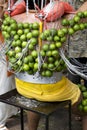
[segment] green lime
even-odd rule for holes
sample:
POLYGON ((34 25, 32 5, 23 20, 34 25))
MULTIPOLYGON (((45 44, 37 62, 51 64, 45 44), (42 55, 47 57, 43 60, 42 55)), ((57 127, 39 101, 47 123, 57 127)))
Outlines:
POLYGON ((22 51, 21 47, 16 46, 15 48, 15 52, 18 53, 22 51))
POLYGON ((42 33, 44 33, 44 35, 46 38, 50 36, 51 34, 50 35, 50 30, 46 30, 42 33))
POLYGON ((33 37, 30 39, 30 44, 35 45, 38 43, 38 39, 33 37))
POLYGON ((33 69, 34 67, 34 62, 29 62, 29 67, 33 69))
POLYGON ((23 70, 26 71, 28 71, 30 68, 28 64, 24 64, 23 66, 23 70))
POLYGON ((40 35, 40 39, 45 40, 46 40, 46 38, 44 34, 45 33, 41 33, 40 35))
POLYGON ((82 93, 84 98, 87 98, 87 91, 85 91, 82 93))
POLYGON ((45 71, 42 71, 41 74, 41 76, 45 77, 46 75, 45 76, 45 71))
POLYGON ((18 24, 18 29, 23 29, 23 23, 18 23, 17 26, 18 24))
POLYGON ((84 23, 80 23, 79 25, 81 30, 85 29, 85 24, 84 23))
POLYGON ((11 29, 10 25, 7 29, 7 32, 10 33, 11 33, 11 29))
POLYGON ((76 23, 80 21, 80 17, 76 15, 76 17, 75 15, 73 19, 76 23))
POLYGON ((16 42, 16 46, 20 46, 21 48, 21 40, 17 39, 19 40, 14 41, 16 42))
POLYGON ((62 43, 66 42, 67 39, 66 36, 62 36, 64 37, 61 37, 60 42, 61 40, 61 44, 62 43))
POLYGON ((45 73, 46 77, 51 77, 53 74, 53 72, 49 70, 46 70, 45 73))
POLYGON ((28 50, 33 50, 34 49, 34 45, 33 44, 29 44, 28 48, 30 49, 28 50))
POLYGON ((56 41, 60 41, 60 40, 59 36, 55 35, 54 38, 55 43, 56 41))
POLYGON ((68 28, 68 33, 71 35, 73 35, 75 32, 73 28, 68 28))
POLYGON ((59 54, 58 50, 53 50, 52 52, 52 56, 57 57, 59 56, 59 54))
POLYGON ((17 40, 19 40, 19 35, 17 33, 15 36, 14 34, 14 38, 15 42, 17 40))
POLYGON ((18 29, 17 33, 20 37, 23 33, 23 30, 22 29, 18 29))
POLYGON ((75 24, 73 27, 74 31, 76 31, 80 30, 80 28, 79 24, 75 24))
POLYGON ((65 33, 63 34, 67 34, 68 30, 67 28, 62 28, 62 31, 65 33))
POLYGON ((5 25, 3 30, 7 32, 7 30, 9 26, 6 25, 6 27, 5 25))
POLYGON ((29 23, 23 23, 23 28, 29 28, 29 23))
POLYGON ((20 60, 18 60, 17 63, 19 66, 22 66, 22 61, 20 60))
POLYGON ((52 50, 56 49, 56 47, 55 43, 51 43, 50 45, 49 43, 49 49, 52 50))
POLYGON ((1 26, 1 30, 4 31, 5 26, 2 24, 1 26))
POLYGON ((31 55, 35 58, 37 58, 38 54, 36 50, 33 50, 31 53, 31 55))
POLYGON ((46 56, 50 57, 52 55, 52 51, 48 50, 47 52, 46 50, 46 56))
POLYGON ((55 28, 51 28, 50 30, 50 34, 52 37, 56 35, 57 35, 57 30, 55 28))
POLYGON ((69 23, 70 22, 66 19, 63 19, 62 22, 61 22, 63 26, 67 26, 69 23))
POLYGON ((39 28, 39 23, 37 22, 35 22, 32 24, 32 28, 38 30, 39 28))
POLYGON ((85 86, 81 85, 80 90, 81 88, 82 93, 83 92, 87 90, 85 86))
POLYGON ((83 111, 83 107, 81 103, 80 105, 79 103, 78 108, 80 111, 83 111))
POLYGON ((28 63, 29 61, 29 57, 27 56, 25 57, 24 57, 23 61, 24 63, 28 63))
POLYGON ((56 42, 55 44, 57 48, 60 48, 62 45, 62 43, 60 42, 56 42))
POLYGON ((85 99, 82 100, 82 105, 85 106, 87 105, 87 100, 85 99))
POLYGON ((85 110, 83 111, 87 113, 87 106, 84 106, 83 110, 85 110))
POLYGON ((3 23, 4 26, 7 26, 8 25, 6 20, 4 20, 3 23))
POLYGON ((7 32, 4 36, 4 37, 6 40, 10 39, 10 36, 7 32))
POLYGON ((85 19, 87 16, 87 10, 83 12, 85 19))
POLYGON ((78 16, 81 18, 85 17, 84 16, 84 13, 82 12, 78 12, 77 15, 78 16))
POLYGON ((21 44, 23 49, 24 48, 27 46, 27 43, 28 45, 27 41, 23 41, 21 44))
POLYGON ((39 35, 39 31, 37 30, 32 30, 32 36, 34 37, 38 37, 39 35))
POLYGON ((11 47, 16 47, 16 41, 12 41, 11 45, 13 46, 11 47))
POLYGON ((32 55, 28 55, 29 62, 33 62, 34 60, 33 56, 32 55))
POLYGON ((85 27, 86 29, 87 27, 87 23, 84 23, 85 27))
POLYGON ((63 37, 65 35, 63 30, 61 29, 57 31, 59 32, 57 33, 59 37, 63 37))
POLYGON ((59 60, 56 60, 54 63, 54 64, 57 68, 60 64, 59 60))
POLYGON ((44 69, 47 69, 48 68, 48 64, 44 62, 42 65, 43 70, 44 69))
POLYGON ((16 23, 12 23, 10 26, 12 30, 17 30, 17 24, 16 23))
POLYGON ((45 57, 46 54, 44 50, 41 50, 40 53, 42 57, 45 57))
POLYGON ((9 26, 11 18, 12 17, 7 16, 9 17, 5 18, 6 21, 9 26))
POLYGON ((12 37, 13 36, 17 34, 16 30, 12 30, 10 33, 12 37))
POLYGON ((52 36, 48 36, 47 39, 47 41, 52 41, 53 39, 53 37, 52 36))
POLYGON ((26 28, 23 30, 25 35, 27 35, 29 32, 30 31, 29 28, 26 28))
POLYGON ((32 38, 32 34, 33 33, 29 32, 28 33, 26 36, 28 40, 32 38))
POLYGON ((22 41, 26 41, 26 35, 24 34, 23 33, 20 37, 21 42, 22 41))
POLYGON ((47 44, 43 44, 42 49, 44 51, 48 51, 49 47, 49 45, 47 44))
POLYGON ((69 19, 69 24, 71 27, 74 26, 75 22, 72 18, 70 21, 69 19))
POLYGON ((15 55, 15 51, 11 50, 8 51, 8 56, 11 57, 15 55))
POLYGON ((48 69, 54 69, 54 64, 53 63, 49 63, 48 65, 48 69))
POLYGON ((50 57, 52 56, 48 57, 48 61, 49 63, 53 63, 55 61, 54 57, 50 57))
POLYGON ((22 55, 22 53, 21 52, 17 52, 15 56, 18 60, 22 55))
POLYGON ((35 63, 34 66, 34 70, 36 70, 37 72, 38 68, 38 63, 35 63))
POLYGON ((17 25, 17 23, 15 19, 11 18, 10 20, 10 24, 14 24, 13 23, 17 25))

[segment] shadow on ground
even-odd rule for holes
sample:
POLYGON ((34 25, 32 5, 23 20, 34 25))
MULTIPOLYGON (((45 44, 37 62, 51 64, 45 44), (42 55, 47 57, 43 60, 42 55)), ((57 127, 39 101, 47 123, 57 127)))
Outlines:
MULTIPOLYGON (((68 111, 65 109, 62 108, 58 109, 58 111, 51 115, 49 121, 49 130, 69 130, 68 123, 69 123, 68 120, 68 111)), ((7 128, 8 126, 9 130, 21 130, 20 123, 20 116, 13 116, 12 118, 8 119, 7 124, 7 128)), ((72 115, 72 130, 82 130, 81 121, 76 121, 74 115, 72 115)), ((45 118, 42 116, 40 121, 39 124, 38 130, 45 130, 45 118)), ((24 117, 24 130, 28 130, 27 123, 27 117, 25 112, 24 117)))

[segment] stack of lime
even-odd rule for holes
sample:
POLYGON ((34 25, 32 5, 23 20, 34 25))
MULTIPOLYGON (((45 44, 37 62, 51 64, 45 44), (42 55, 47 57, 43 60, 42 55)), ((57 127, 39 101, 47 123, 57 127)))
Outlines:
POLYGON ((8 45, 6 51, 6 55, 7 55, 10 67, 14 72, 17 72, 19 67, 19 72, 26 72, 29 74, 34 74, 38 71, 42 76, 51 77, 53 74, 53 72, 59 72, 65 69, 66 67, 65 63, 64 62, 61 58, 58 50, 63 46, 66 41, 68 35, 72 35, 76 32, 83 29, 87 28, 87 22, 84 22, 80 20, 84 18, 87 18, 87 11, 83 11, 85 12, 80 12, 76 14, 73 18, 69 20, 67 19, 63 19, 61 23, 63 25, 61 29, 56 29, 52 28, 44 30, 41 34, 40 31, 40 24, 36 22, 32 23, 18 23, 12 18, 6 15, 3 21, 3 23, 1 27, 3 36, 4 36, 5 42, 8 45), (40 39, 42 41, 42 45, 40 49, 39 44, 40 39), (10 44, 8 44, 9 42, 10 40, 10 44))
POLYGON ((59 54, 59 53, 58 49, 62 47, 63 44, 66 40, 67 29, 66 28, 58 30, 57 30, 53 28, 52 29, 46 30, 40 35, 40 37, 42 40, 43 42, 44 40, 40 53, 43 58, 44 62, 42 65, 41 70, 41 75, 44 76, 52 76, 53 72, 59 72, 65 69, 66 67, 64 62, 61 58, 59 54))
POLYGON ((83 20, 86 19, 87 19, 87 11, 83 11, 85 12, 80 12, 76 13, 74 17, 72 19, 68 19, 70 20, 64 18, 61 23, 62 25, 68 27, 68 33, 69 35, 73 35, 76 31, 82 30, 87 28, 87 22, 84 21, 87 21, 87 20, 83 20))
POLYGON ((36 48, 37 43, 38 44, 39 28, 39 23, 35 22, 36 23, 18 23, 12 18, 6 15, 5 16, 5 20, 4 18, 3 23, 1 29, 2 27, 2 33, 6 42, 7 45, 10 39, 11 42, 10 47, 9 45, 6 51, 6 55, 8 56, 8 61, 10 62, 10 66, 13 71, 19 70, 17 69, 21 67, 21 71, 25 71, 31 74, 35 73, 38 69, 37 55, 38 55, 36 48), (26 47, 26 51, 24 55, 23 52, 26 47))

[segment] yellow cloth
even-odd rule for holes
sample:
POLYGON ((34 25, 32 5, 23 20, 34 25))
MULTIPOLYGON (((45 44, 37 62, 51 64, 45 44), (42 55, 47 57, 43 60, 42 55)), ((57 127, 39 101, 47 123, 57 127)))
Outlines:
POLYGON ((78 86, 74 84, 69 80, 65 77, 63 77, 62 80, 58 81, 57 83, 51 84, 37 84, 25 82, 16 78, 16 83, 17 91, 22 95, 28 98, 31 98, 36 99, 40 101, 47 101, 51 102, 56 101, 63 101, 68 100, 68 99, 72 101, 72 105, 73 104, 78 101, 79 96, 80 98, 80 93, 81 93, 79 88, 78 86))

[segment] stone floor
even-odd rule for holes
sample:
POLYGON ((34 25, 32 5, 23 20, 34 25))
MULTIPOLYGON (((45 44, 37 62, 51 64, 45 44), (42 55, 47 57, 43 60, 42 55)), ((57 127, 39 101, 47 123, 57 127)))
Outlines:
MULTIPOLYGON (((68 125, 68 113, 66 109, 60 108, 59 110, 50 116, 49 125, 50 126, 49 130, 69 130, 68 125)), ((8 126, 9 130, 21 130, 20 127, 20 116, 13 116, 12 118, 8 119, 7 124, 7 128, 8 126)), ((81 123, 81 121, 76 121, 74 115, 72 115, 72 130, 82 130, 81 123)), ((45 118, 43 117, 41 117, 41 121, 40 119, 38 130, 45 130, 45 118)), ((25 112, 24 117, 24 128, 25 126, 24 130, 28 130, 27 123, 27 117, 25 112)))

